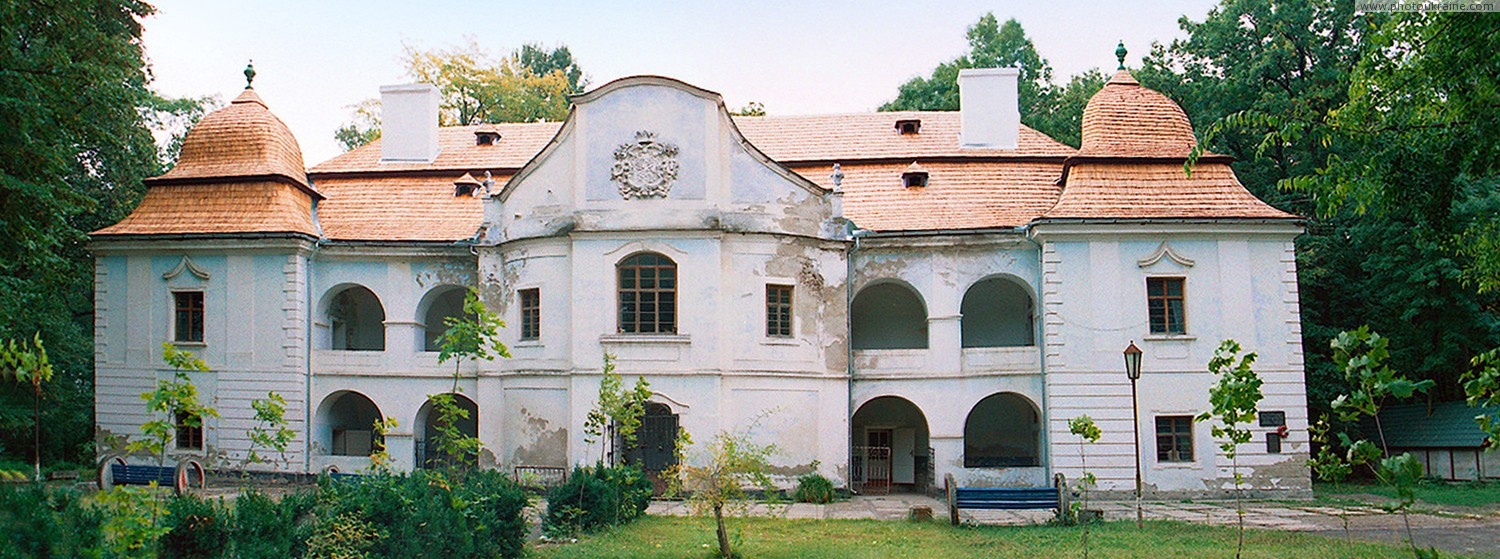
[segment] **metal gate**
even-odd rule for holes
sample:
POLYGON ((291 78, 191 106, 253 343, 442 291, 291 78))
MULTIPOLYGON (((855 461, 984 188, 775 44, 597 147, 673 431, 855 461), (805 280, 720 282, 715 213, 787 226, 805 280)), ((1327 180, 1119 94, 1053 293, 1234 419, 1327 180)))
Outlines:
POLYGON ((635 434, 635 444, 624 451, 623 458, 628 463, 635 464, 648 474, 651 479, 659 481, 659 473, 677 464, 676 443, 679 430, 679 415, 671 413, 670 407, 659 403, 652 402, 647 404, 641 423, 635 434))
POLYGON ((853 446, 851 454, 853 460, 852 469, 852 478, 855 486, 862 493, 880 492, 889 494, 892 481, 892 451, 891 447, 869 446, 853 446))

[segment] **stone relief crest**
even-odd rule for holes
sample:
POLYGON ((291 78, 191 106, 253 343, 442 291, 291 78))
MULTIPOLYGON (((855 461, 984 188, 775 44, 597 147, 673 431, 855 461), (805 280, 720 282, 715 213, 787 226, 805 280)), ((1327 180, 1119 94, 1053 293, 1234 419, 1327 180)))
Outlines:
POLYGON ((654 132, 638 131, 634 142, 621 145, 614 152, 615 161, 611 173, 611 180, 617 183, 620 195, 625 199, 640 198, 661 198, 666 196, 677 177, 679 165, 676 159, 679 150, 676 145, 656 141, 654 132))

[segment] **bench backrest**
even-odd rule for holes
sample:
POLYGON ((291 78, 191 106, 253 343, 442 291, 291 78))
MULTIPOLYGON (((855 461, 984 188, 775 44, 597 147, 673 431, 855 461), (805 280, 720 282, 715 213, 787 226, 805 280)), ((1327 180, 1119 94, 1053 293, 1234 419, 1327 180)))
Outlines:
POLYGON ((114 484, 131 485, 148 485, 154 481, 160 486, 167 487, 174 487, 176 469, 160 466, 112 464, 111 469, 112 480, 114 484))
POLYGON ((956 507, 962 509, 1005 510, 1034 509, 1053 509, 1058 507, 1059 497, 1057 488, 955 488, 956 507))

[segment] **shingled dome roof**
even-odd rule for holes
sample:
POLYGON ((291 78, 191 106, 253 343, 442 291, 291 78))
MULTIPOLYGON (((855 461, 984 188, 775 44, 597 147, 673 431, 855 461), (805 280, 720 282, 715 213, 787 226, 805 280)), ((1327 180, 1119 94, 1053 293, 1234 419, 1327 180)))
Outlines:
POLYGON ((247 87, 229 106, 205 116, 186 134, 176 167, 164 175, 146 180, 147 190, 140 204, 123 221, 92 233, 97 237, 153 235, 226 235, 278 233, 309 237, 321 236, 312 214, 313 200, 323 198, 309 183, 298 143, 287 126, 272 114, 255 91, 247 87))
POLYGON ((149 182, 198 182, 203 179, 256 178, 287 181, 310 191, 300 147, 289 128, 271 112, 253 89, 246 88, 228 107, 212 112, 201 119, 185 137, 177 164, 172 170, 149 182))
POLYGON ((1115 74, 1100 91, 1091 98, 1084 111, 1082 122, 1082 143, 1078 156, 1165 158, 1185 158, 1196 145, 1191 123, 1182 108, 1163 94, 1141 86, 1129 72, 1122 69, 1115 74))

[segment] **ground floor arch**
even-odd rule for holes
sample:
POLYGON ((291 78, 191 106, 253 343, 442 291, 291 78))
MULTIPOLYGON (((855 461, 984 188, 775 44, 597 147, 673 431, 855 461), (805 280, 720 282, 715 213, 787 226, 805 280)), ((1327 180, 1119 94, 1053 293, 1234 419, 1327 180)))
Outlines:
POLYGON ((895 396, 880 396, 861 404, 851 418, 851 482, 855 490, 871 491, 908 490, 923 491, 932 485, 933 469, 930 433, 926 416, 918 406, 903 397, 895 396))
POLYGON ((457 463, 458 457, 444 451, 442 440, 449 420, 459 436, 470 437, 478 437, 479 410, 476 402, 461 393, 449 393, 438 396, 451 397, 459 413, 454 417, 445 419, 431 397, 420 407, 413 424, 414 446, 414 465, 418 468, 428 468, 457 463))
POLYGON ((1011 392, 1001 392, 986 396, 974 405, 965 421, 963 434, 964 446, 963 464, 965 468, 1035 467, 1041 465, 1041 424, 1039 410, 1033 402, 1023 395, 1011 392))
POLYGON ((367 396, 355 391, 343 390, 328 395, 318 409, 314 442, 326 455, 341 456, 368 456, 374 451, 376 440, 375 424, 382 417, 378 406, 367 396))

